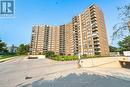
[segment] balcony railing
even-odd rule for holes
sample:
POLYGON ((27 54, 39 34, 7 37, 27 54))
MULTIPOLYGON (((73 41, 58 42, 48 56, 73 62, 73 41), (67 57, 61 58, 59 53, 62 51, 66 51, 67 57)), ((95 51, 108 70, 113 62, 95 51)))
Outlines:
POLYGON ((95 39, 92 40, 94 41, 99 41, 99 38, 95 39))
POLYGON ((95 37, 99 37, 98 33, 93 33, 92 36, 95 37))
POLYGON ((99 45, 101 43, 97 42, 95 43, 93 44, 95 45, 99 45))
POLYGON ((96 27, 94 28, 92 28, 92 32, 98 31, 98 28, 96 27))
POLYGON ((94 16, 96 16, 96 12, 92 12, 94 13, 91 13, 91 17, 94 16))
POLYGON ((97 52, 101 52, 100 48, 95 48, 94 51, 97 52))

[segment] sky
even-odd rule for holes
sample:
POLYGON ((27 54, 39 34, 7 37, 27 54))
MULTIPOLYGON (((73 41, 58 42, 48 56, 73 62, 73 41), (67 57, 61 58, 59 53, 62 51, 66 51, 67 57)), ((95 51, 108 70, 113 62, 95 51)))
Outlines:
POLYGON ((103 12, 104 14, 107 32, 108 39, 109 45, 117 46, 117 41, 119 40, 115 40, 112 45, 111 42, 112 32, 113 32, 112 29, 115 24, 119 22, 117 7, 120 7, 130 3, 130 0, 15 0, 15 13, 14 17, 10 18, 5 18, 7 17, 1 18, 0 19, 0 39, 1 39, 7 43, 8 45, 12 45, 13 44, 18 46, 19 44, 24 43, 22 44, 27 44, 31 42, 31 38, 32 26, 34 24, 41 24, 54 25, 58 25, 65 24, 71 22, 73 16, 80 14, 83 11, 89 6, 92 4, 94 4, 98 5, 103 12))

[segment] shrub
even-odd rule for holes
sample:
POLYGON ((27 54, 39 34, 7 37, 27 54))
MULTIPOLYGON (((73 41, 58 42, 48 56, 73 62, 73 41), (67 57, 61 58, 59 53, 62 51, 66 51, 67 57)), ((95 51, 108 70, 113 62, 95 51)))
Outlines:
POLYGON ((78 57, 77 56, 67 55, 54 55, 56 56, 52 57, 53 60, 60 61, 67 61, 74 60, 78 60, 78 57))
POLYGON ((48 52, 43 52, 43 56, 44 54, 47 58, 51 58, 54 57, 55 53, 52 51, 46 51, 48 52))

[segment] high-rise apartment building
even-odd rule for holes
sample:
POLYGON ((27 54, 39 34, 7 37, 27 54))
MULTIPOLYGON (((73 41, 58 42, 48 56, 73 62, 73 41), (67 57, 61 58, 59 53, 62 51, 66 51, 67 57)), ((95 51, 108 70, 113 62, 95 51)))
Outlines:
POLYGON ((45 51, 53 51, 57 54, 70 55, 75 55, 80 53, 81 55, 85 54, 92 55, 100 55, 105 56, 109 54, 109 49, 108 45, 106 29, 104 19, 104 17, 102 12, 97 5, 94 4, 87 8, 87 9, 77 16, 75 16, 72 18, 72 22, 70 23, 58 26, 40 25, 33 25, 32 34, 31 46, 32 54, 39 54, 44 52, 45 51))

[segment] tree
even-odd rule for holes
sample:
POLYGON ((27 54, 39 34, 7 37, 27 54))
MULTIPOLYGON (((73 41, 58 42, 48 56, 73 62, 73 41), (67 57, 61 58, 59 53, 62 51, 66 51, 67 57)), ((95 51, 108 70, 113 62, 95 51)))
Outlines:
POLYGON ((10 54, 16 54, 17 47, 13 44, 11 44, 13 45, 8 48, 10 48, 9 53, 10 54))
POLYGON ((129 4, 122 7, 119 7, 117 8, 119 12, 119 17, 121 20, 121 22, 116 24, 113 28, 113 32, 114 30, 113 35, 113 39, 114 39, 119 36, 120 38, 120 36, 124 36, 125 34, 124 33, 128 31, 129 31, 129 35, 130 33, 130 2, 129 4))
POLYGON ((20 44, 16 52, 18 55, 27 55, 29 51, 29 45, 20 44))
POLYGON ((119 49, 113 46, 109 46, 110 53, 111 52, 117 52, 118 50, 119 49))
POLYGON ((4 43, 1 39, 0 42, 0 54, 4 54, 8 52, 5 42, 4 43))
POLYGON ((121 52, 126 51, 130 51, 130 36, 125 37, 122 41, 117 42, 119 43, 117 44, 121 47, 119 48, 121 52))

